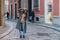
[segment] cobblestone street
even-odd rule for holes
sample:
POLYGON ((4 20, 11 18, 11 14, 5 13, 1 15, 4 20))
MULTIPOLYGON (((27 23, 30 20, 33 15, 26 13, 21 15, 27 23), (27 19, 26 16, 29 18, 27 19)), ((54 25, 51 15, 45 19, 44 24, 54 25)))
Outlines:
MULTIPOLYGON (((3 38, 1 39, 0 40, 60 40, 60 32, 59 32, 55 30, 44 27, 35 25, 32 23, 27 23, 27 31, 25 39, 20 39, 19 36, 20 35, 18 30, 16 28, 9 34, 3 38)), ((13 25, 13 27, 14 27, 14 26, 13 25)))
POLYGON ((0 40, 60 40, 60 0, 0 0, 0 40))

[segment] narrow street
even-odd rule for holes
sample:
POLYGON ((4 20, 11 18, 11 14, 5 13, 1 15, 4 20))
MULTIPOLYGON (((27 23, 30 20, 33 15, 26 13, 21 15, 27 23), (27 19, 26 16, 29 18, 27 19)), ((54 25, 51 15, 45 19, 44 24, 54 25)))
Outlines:
MULTIPOLYGON (((60 40, 60 0, 0 0, 0 40, 60 40), (27 31, 25 35, 25 38, 20 38, 20 34, 18 29, 16 27, 20 26, 20 22, 23 23, 24 23, 22 27, 19 27, 22 29, 25 23, 24 24, 25 20, 27 24, 26 27, 27 25, 26 30, 27 31)), ((21 33, 23 33, 22 31, 21 33)))
MULTIPOLYGON (((36 25, 33 23, 27 23, 27 31, 25 39, 20 39, 19 37, 20 33, 19 35, 19 30, 15 28, 13 31, 3 38, 1 39, 0 40, 60 40, 60 32, 59 32, 55 30, 44 27, 36 25)), ((13 25, 13 27, 14 27, 14 26, 13 25)))

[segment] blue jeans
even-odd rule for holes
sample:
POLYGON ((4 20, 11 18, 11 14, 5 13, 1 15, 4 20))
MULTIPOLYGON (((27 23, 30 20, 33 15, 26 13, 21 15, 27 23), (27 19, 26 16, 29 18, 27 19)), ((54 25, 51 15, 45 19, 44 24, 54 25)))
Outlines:
POLYGON ((25 35, 25 21, 24 23, 20 23, 20 34, 21 36, 25 35))

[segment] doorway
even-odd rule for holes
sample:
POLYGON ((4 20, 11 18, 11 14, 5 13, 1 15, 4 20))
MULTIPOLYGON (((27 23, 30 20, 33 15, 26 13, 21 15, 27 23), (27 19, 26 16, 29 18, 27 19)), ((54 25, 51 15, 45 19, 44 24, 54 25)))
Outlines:
POLYGON ((45 14, 44 12, 45 16, 45 23, 48 24, 52 24, 52 19, 53 21, 52 17, 53 19, 52 15, 53 17, 53 0, 45 0, 44 2, 45 10, 44 8, 45 14))
POLYGON ((30 18, 32 9, 32 0, 28 0, 28 19, 30 22, 30 18))
POLYGON ((12 9, 12 4, 10 10, 10 14, 11 20, 13 18, 12 9))
POLYGON ((17 6, 15 2, 15 19, 17 18, 17 7, 16 6, 17 6))

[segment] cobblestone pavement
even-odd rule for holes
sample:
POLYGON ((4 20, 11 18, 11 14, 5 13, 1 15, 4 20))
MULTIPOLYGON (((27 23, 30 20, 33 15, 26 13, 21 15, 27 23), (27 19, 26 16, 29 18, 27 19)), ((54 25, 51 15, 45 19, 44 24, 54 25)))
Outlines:
POLYGON ((60 32, 57 31, 52 29, 47 28, 40 26, 35 25, 33 24, 27 23, 27 31, 25 39, 20 39, 19 36, 19 32, 16 28, 8 35, 1 39, 0 40, 60 40, 60 32))

